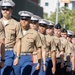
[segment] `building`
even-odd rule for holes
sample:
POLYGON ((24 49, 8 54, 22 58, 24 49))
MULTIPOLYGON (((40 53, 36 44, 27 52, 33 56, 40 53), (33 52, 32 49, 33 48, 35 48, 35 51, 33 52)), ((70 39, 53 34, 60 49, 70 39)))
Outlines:
POLYGON ((42 8, 43 6, 43 12, 47 14, 48 14, 48 16, 52 13, 50 12, 54 12, 56 8, 56 6, 57 0, 40 0, 39 6, 40 5, 42 8))
POLYGON ((67 8, 71 10, 75 10, 75 0, 70 0, 70 3, 65 3, 61 2, 60 5, 60 7, 66 6, 67 8))
MULTIPOLYGON (((39 4, 42 8, 43 6, 44 13, 48 15, 48 18, 51 14, 51 13, 56 11, 57 5, 58 0, 40 0, 40 3, 39 4)), ((75 0, 70 0, 70 3, 66 3, 62 2, 59 1, 59 6, 60 8, 66 6, 68 9, 73 10, 75 9, 75 0)))

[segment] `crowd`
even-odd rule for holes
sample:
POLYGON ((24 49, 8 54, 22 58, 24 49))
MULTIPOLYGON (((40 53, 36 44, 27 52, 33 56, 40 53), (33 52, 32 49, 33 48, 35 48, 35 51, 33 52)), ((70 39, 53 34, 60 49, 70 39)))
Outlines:
POLYGON ((2 17, 0 20, 0 75, 75 75, 75 36, 74 32, 71 31, 61 27, 61 24, 59 23, 55 25, 54 23, 45 19, 43 19, 40 17, 36 15, 31 12, 23 10, 19 11, 18 14, 20 16, 20 20, 18 23, 15 19, 11 18, 11 16, 13 12, 13 8, 15 5, 15 3, 11 0, 2 0, 0 2, 2 17))

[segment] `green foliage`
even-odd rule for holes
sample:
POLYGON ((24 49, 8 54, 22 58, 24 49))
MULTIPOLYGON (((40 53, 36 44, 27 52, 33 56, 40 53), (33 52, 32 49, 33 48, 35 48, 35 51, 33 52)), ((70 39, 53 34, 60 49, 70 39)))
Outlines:
MULTIPOLYGON (((66 28, 71 30, 75 32, 75 10, 70 10, 65 7, 63 7, 60 9, 59 10, 58 16, 59 14, 58 18, 58 20, 61 24, 63 28, 65 23, 66 27, 66 28)), ((50 20, 54 22, 56 22, 56 12, 54 12, 54 14, 53 12, 49 18, 46 17, 46 19, 50 20)))

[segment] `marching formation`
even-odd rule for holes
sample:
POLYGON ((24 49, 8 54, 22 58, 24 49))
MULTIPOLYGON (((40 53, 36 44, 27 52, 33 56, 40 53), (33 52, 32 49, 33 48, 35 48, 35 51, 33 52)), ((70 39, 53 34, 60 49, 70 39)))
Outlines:
POLYGON ((40 17, 28 11, 22 10, 18 12, 18 13, 20 17, 20 21, 18 22, 12 18, 11 17, 13 10, 14 5, 15 7, 15 3, 11 0, 2 0, 0 2, 2 17, 0 20, 0 75, 75 75, 75 36, 74 32, 71 31, 61 27, 60 23, 59 23, 55 25, 53 22, 43 19, 40 17))

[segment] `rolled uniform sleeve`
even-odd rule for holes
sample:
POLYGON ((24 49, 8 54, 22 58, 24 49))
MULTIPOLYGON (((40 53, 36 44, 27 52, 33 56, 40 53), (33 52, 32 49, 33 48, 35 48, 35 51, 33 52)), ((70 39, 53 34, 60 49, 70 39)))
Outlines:
POLYGON ((58 47, 59 51, 63 51, 63 49, 60 39, 59 40, 58 47))
POLYGON ((36 35, 35 44, 37 48, 40 47, 42 47, 42 44, 40 35, 39 35, 37 31, 36 35))
POLYGON ((4 27, 0 21, 0 39, 4 39, 5 37, 5 36, 4 33, 5 35, 4 27))
POLYGON ((56 51, 56 46, 54 40, 52 38, 51 43, 51 51, 56 51))
POLYGON ((73 49, 73 47, 71 43, 69 41, 68 44, 66 47, 65 53, 67 54, 71 54, 71 53, 73 49))
POLYGON ((21 29, 20 28, 18 35, 17 34, 17 39, 21 39, 23 36, 21 29))
POLYGON ((16 37, 17 37, 20 31, 21 27, 19 21, 16 25, 16 37))
POLYGON ((44 35, 42 38, 41 36, 42 45, 42 49, 46 49, 46 39, 44 35))
POLYGON ((74 44, 71 51, 71 55, 74 56, 75 54, 75 48, 74 44))

